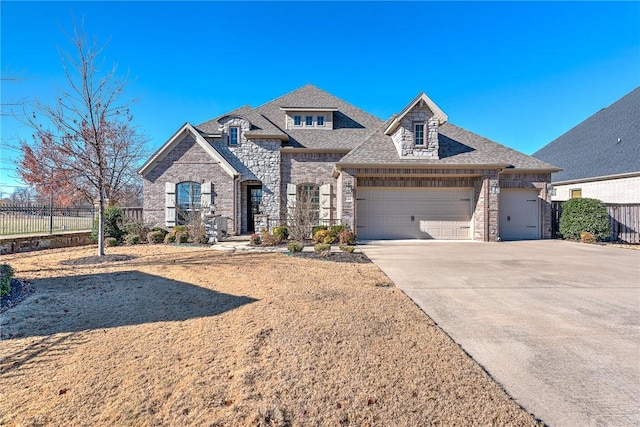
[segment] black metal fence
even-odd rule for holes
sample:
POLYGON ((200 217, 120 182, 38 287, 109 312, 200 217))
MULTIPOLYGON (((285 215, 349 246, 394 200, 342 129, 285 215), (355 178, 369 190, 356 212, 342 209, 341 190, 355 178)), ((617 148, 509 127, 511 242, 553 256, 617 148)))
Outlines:
POLYGON ((54 233, 64 231, 80 231, 91 230, 95 213, 94 206, 68 207, 24 204, 5 204, 0 206, 0 235, 54 233))
MULTIPOLYGON (((640 204, 605 204, 608 213, 612 231, 609 240, 626 243, 636 244, 640 244, 640 204)), ((552 219, 551 226, 553 238, 560 238, 559 225, 562 212, 562 202, 555 200, 552 204, 552 219)))

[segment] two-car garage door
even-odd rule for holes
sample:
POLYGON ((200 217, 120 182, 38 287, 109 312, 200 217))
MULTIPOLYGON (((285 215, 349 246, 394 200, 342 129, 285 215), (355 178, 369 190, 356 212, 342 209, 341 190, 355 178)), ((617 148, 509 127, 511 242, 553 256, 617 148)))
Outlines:
POLYGON ((357 234, 360 239, 471 239, 472 198, 473 190, 469 189, 375 188, 359 188, 357 198, 357 234))

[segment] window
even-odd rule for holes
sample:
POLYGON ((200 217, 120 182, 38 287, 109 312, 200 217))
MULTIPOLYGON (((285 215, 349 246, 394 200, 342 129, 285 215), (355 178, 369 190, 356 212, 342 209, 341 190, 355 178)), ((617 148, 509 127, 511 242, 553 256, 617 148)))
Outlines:
POLYGON ((324 126, 324 116, 317 116, 317 126, 324 126))
POLYGON ((572 189, 571 188, 570 193, 572 199, 578 198, 582 198, 582 194, 581 189, 572 189))
POLYGON ((301 126, 301 116, 297 115, 295 115, 294 118, 294 126, 301 126))
POLYGON ((424 123, 416 123, 414 126, 414 144, 417 145, 424 145, 424 123))
POLYGON ((305 119, 305 126, 313 126, 313 116, 306 116, 305 119))
POLYGON ((199 214, 201 203, 201 187, 200 183, 188 181, 177 184, 176 189, 177 204, 176 209, 176 225, 184 225, 189 223, 190 219, 200 215, 199 214))
POLYGON ((230 127, 229 130, 229 145, 238 145, 239 135, 239 128, 237 127, 230 127))
POLYGON ((311 219, 312 221, 316 221, 319 219, 320 197, 319 185, 308 183, 310 184, 300 184, 297 188, 297 202, 299 206, 304 207, 304 209, 310 213, 311 219))

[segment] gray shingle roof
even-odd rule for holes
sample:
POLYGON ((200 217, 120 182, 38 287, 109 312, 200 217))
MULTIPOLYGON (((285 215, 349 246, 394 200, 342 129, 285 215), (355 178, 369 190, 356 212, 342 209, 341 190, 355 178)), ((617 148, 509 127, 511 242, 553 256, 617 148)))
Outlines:
POLYGON ((246 105, 237 109, 196 126, 194 127, 202 133, 218 133, 218 121, 224 117, 233 115, 243 117, 251 123, 250 133, 257 135, 262 135, 277 136, 275 135, 285 136, 285 133, 254 109, 246 105))
POLYGON ((553 163, 562 168, 563 171, 552 175, 552 182, 566 181, 594 177, 613 175, 640 171, 640 86, 617 101, 610 106, 599 111, 533 154, 536 158, 553 163))
POLYGON ((512 166, 516 169, 535 170, 558 170, 552 165, 527 155, 456 126, 450 123, 445 123, 439 127, 439 135, 440 159, 417 158, 400 158, 390 136, 384 135, 384 131, 389 121, 377 129, 373 135, 341 159, 338 165, 379 164, 398 166, 431 165, 435 166, 442 165, 452 166, 491 165, 503 164, 512 166))

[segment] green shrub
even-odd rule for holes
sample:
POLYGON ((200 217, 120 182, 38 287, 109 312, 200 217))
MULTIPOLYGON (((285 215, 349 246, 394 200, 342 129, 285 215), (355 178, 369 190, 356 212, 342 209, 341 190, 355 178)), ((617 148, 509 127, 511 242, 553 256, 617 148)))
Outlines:
MULTIPOLYGON (((123 238, 124 232, 121 227, 123 223, 123 211, 116 205, 108 207, 104 211, 103 217, 104 223, 104 238, 112 237, 115 238, 119 241, 123 238)), ((93 222, 92 232, 90 237, 93 242, 98 242, 98 233, 99 219, 95 218, 93 222)))
POLYGON ((176 241, 181 244, 183 243, 187 243, 189 240, 189 233, 185 231, 179 231, 177 232, 176 233, 176 241))
POLYGON ((152 244, 156 244, 163 243, 165 238, 167 234, 166 230, 161 229, 159 230, 152 231, 147 234, 147 239, 148 243, 152 244))
POLYGON ((147 241, 147 235, 150 231, 148 227, 143 224, 142 222, 130 220, 125 220, 124 226, 125 240, 131 235, 135 235, 139 236, 139 241, 147 241))
POLYGON ((562 206, 562 212, 560 220, 559 230, 564 238, 575 239, 580 239, 582 232, 588 232, 593 234, 597 240, 604 240, 610 237, 611 233, 611 228, 606 208, 601 201, 595 199, 583 198, 566 200, 562 206))
POLYGON ((188 226, 184 225, 177 225, 172 228, 172 232, 173 232, 176 234, 186 232, 188 232, 188 226))
POLYGON ((164 235, 168 234, 168 231, 165 229, 161 227, 156 227, 158 226, 154 227, 150 230, 155 232, 158 231, 163 232, 164 235))
POLYGON ((280 240, 281 241, 287 240, 289 235, 288 227, 284 226, 278 226, 273 229, 273 235, 277 236, 280 240))
POLYGON ((249 244, 253 246, 257 246, 261 244, 261 237, 259 234, 255 233, 251 235, 249 240, 249 244))
POLYGON ((342 245, 351 245, 355 244, 356 238, 355 234, 347 229, 343 229, 337 234, 338 242, 342 245))
POLYGON ((9 294, 11 287, 11 282, 13 278, 15 272, 13 268, 8 264, 0 264, 0 296, 3 296, 9 294))
POLYGON ((314 251, 318 253, 329 253, 331 248, 331 245, 329 244, 323 243, 319 243, 314 246, 314 251))
POLYGON ((164 237, 164 243, 166 244, 175 243, 176 241, 176 234, 172 232, 171 232, 164 237))
POLYGON ((319 229, 313 236, 313 241, 316 243, 321 243, 330 244, 335 242, 335 238, 328 229, 319 229))
POLYGON ((331 235, 334 235, 332 236, 337 237, 338 234, 343 231, 346 230, 348 231, 348 227, 345 225, 334 225, 329 228, 331 235))
POLYGON ((312 234, 311 232, 312 238, 316 233, 317 231, 322 230, 327 230, 328 228, 327 226, 323 225, 317 225, 312 227, 312 234))
POLYGON ((127 234, 125 237, 125 243, 128 245, 135 245, 139 244, 141 240, 141 236, 137 234, 127 234))
POLYGON ((106 237, 105 240, 105 244, 107 247, 111 247, 116 246, 119 244, 119 240, 117 238, 113 237, 106 237))
POLYGON ((341 245, 339 246, 340 250, 345 251, 343 252, 353 253, 355 249, 355 246, 349 245, 341 245))
POLYGON ((291 253, 300 252, 303 250, 304 246, 302 243, 298 242, 292 242, 287 245, 287 247, 289 252, 291 253))

